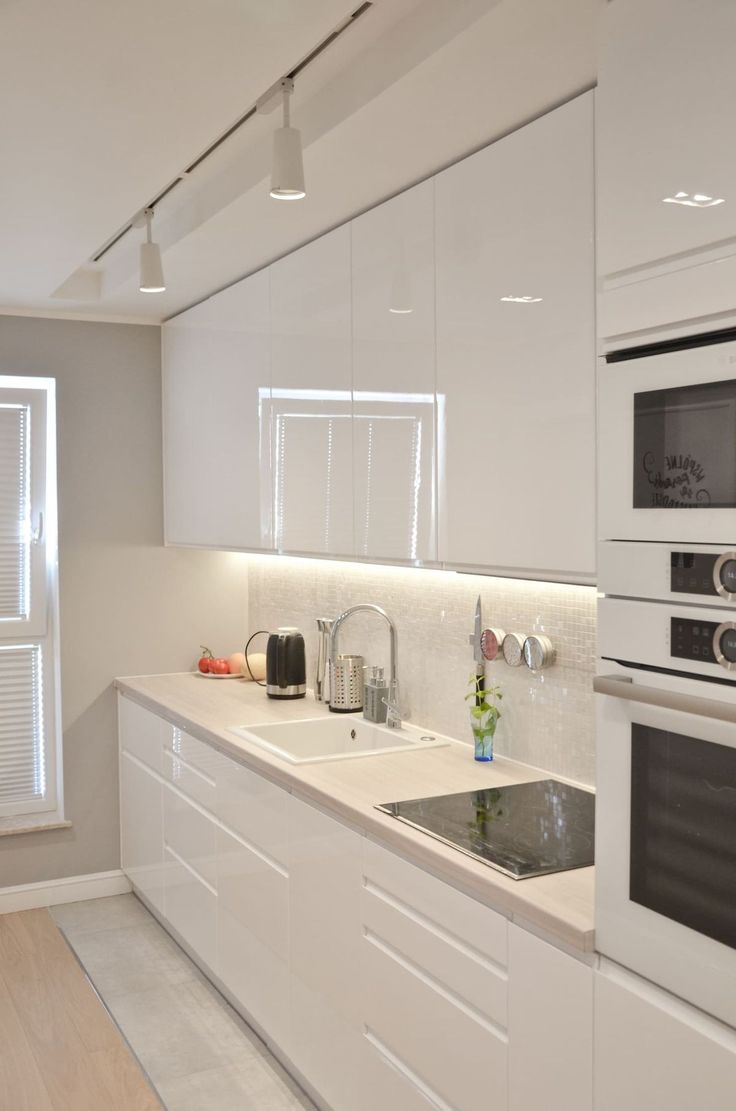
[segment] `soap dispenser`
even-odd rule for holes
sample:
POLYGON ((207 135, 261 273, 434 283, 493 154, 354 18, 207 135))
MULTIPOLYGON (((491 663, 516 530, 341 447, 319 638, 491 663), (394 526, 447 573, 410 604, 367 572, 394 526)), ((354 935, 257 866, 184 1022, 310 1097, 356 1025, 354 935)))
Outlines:
POLYGON ((384 700, 388 697, 388 683, 384 676, 384 667, 373 666, 365 669, 369 673, 365 679, 364 690, 364 704, 363 715, 366 720, 376 723, 382 723, 386 721, 388 708, 384 700))

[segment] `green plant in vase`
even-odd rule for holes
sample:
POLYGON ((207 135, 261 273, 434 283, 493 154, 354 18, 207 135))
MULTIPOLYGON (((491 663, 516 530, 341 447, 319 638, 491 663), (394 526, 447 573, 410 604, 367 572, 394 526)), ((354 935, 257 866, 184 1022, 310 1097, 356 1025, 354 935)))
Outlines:
POLYGON ((475 759, 479 761, 491 761, 493 757, 493 741, 498 721, 501 715, 499 704, 503 697, 501 690, 496 684, 487 685, 483 677, 472 673, 469 683, 469 690, 464 699, 470 703, 471 725, 474 737, 475 759))

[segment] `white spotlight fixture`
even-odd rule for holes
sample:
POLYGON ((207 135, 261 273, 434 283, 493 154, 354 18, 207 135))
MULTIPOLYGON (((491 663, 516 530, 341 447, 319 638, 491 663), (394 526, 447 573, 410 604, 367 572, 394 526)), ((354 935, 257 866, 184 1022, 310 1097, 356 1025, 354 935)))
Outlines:
POLYGON ((152 208, 147 208, 136 217, 133 225, 137 228, 146 227, 146 239, 140 246, 139 291, 145 293, 156 293, 165 291, 166 287, 164 279, 159 245, 152 241, 152 220, 154 212, 152 208))
POLYGON ((270 196, 278 200, 295 200, 305 198, 305 187, 300 130, 290 127, 290 108, 289 101, 293 92, 294 84, 290 78, 284 78, 281 83, 283 114, 283 125, 274 132, 273 141, 272 174, 270 196))

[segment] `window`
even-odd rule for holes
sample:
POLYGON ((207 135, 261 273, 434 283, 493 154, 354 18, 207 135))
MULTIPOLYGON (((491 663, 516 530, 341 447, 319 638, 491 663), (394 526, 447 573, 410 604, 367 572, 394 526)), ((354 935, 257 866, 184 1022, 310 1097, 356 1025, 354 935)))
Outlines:
POLYGON ((47 817, 49 821, 60 818, 62 809, 59 706, 56 493, 55 454, 55 397, 53 380, 0 376, 0 819, 4 825, 20 816, 47 817))

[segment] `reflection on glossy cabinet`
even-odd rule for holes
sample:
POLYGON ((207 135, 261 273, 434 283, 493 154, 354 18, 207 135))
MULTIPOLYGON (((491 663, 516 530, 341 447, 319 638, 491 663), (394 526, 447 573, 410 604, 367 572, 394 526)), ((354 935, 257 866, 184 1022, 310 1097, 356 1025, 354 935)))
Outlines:
POLYGON ((509 1111, 590 1111, 593 1086, 593 969, 515 925, 509 925, 509 1111))
POLYGON ((355 555, 413 562, 436 560, 435 510, 435 359, 434 180, 425 181, 352 221, 352 286, 354 429, 355 555))
POLYGON ((358 986, 361 954, 360 905, 361 879, 361 837, 313 807, 291 797, 289 805, 290 877, 289 889, 289 910, 292 1014, 291 1053, 295 1065, 335 1111, 361 1111, 364 1050, 358 986))
POLYGON ((275 263, 269 270, 271 289, 272 397, 270 405, 275 545, 279 551, 350 556, 353 552, 352 388, 350 338, 350 227, 346 224, 275 263))
POLYGON ((618 0, 601 7, 596 141, 597 157, 598 272, 600 277, 599 334, 604 337, 736 310, 736 151, 727 138, 732 131, 736 86, 733 49, 736 38, 736 6, 728 0, 618 0))
POLYGON ((736 1033, 641 979, 607 963, 595 976, 595 1090, 594 1111, 650 1111, 654 1108, 665 1108, 669 1111, 733 1111, 736 1088, 736 1033))
POLYGON ((593 215, 593 93, 588 93, 441 173, 436 177, 437 339, 439 505, 439 558, 450 564, 573 578, 594 576, 595 373, 593 215))
POLYGON ((269 448, 270 357, 269 350, 269 272, 260 271, 163 325, 163 369, 165 536, 167 543, 254 549, 272 548, 272 499, 269 448))

